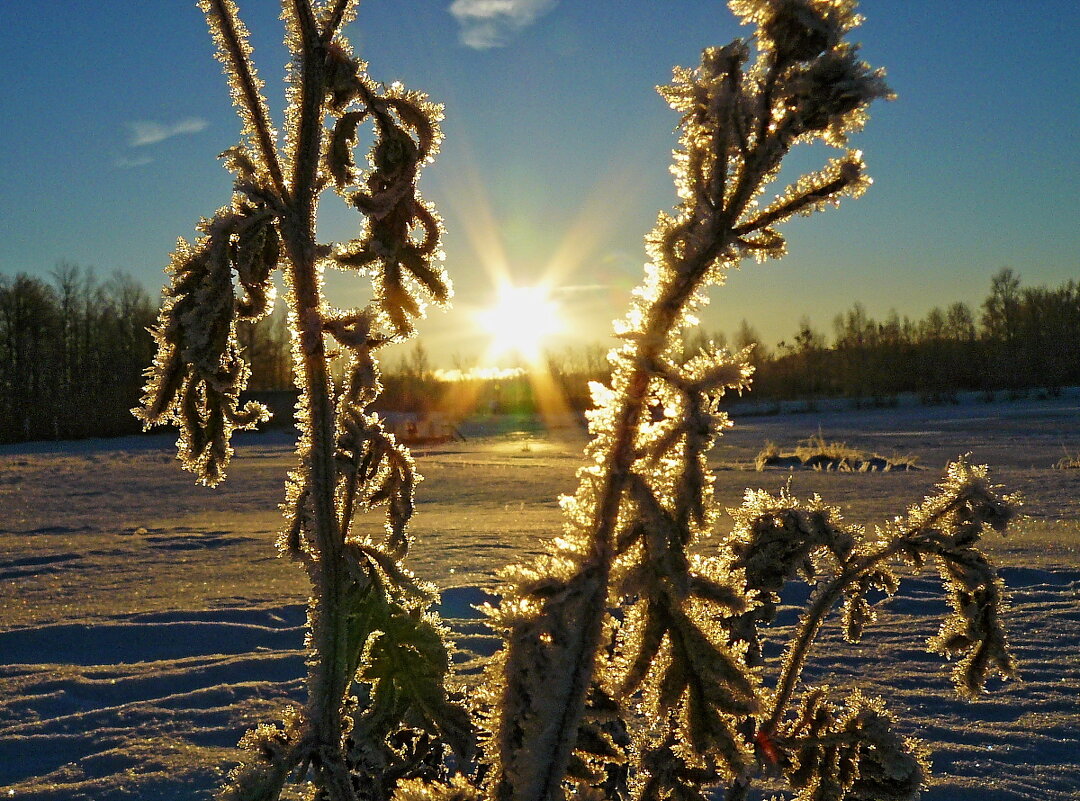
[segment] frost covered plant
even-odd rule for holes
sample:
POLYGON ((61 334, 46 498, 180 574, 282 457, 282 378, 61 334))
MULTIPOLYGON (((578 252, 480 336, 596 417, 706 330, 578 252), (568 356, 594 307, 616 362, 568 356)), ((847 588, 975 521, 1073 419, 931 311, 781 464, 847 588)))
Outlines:
POLYGON ((290 476, 280 548, 306 566, 310 577, 308 701, 277 725, 261 725, 242 740, 246 754, 219 797, 236 801, 277 800, 288 782, 307 782, 306 794, 320 801, 558 801, 563 798, 703 801, 724 788, 726 801, 742 800, 760 777, 780 778, 800 801, 915 799, 926 777, 923 747, 898 735, 882 703, 855 693, 838 704, 825 688, 803 688, 800 678, 822 624, 840 606, 846 637, 856 641, 875 616, 870 590, 897 591, 897 563, 938 566, 954 610, 930 648, 956 659, 954 677, 963 694, 976 695, 991 676, 1015 674, 1000 620, 1003 587, 977 545, 986 529, 1005 531, 1012 506, 993 492, 983 469, 956 462, 935 494, 871 535, 843 523, 837 511, 821 502, 749 491, 730 535, 713 553, 702 552, 719 519, 706 455, 729 422, 717 401, 749 384, 748 352, 706 351, 687 357, 684 334, 707 295, 741 259, 780 257, 786 245, 776 225, 862 192, 868 184, 859 152, 850 150, 760 205, 792 146, 817 140, 842 148, 873 100, 890 95, 881 74, 863 63, 845 36, 858 23, 853 0, 730 0, 730 9, 757 29, 754 39, 706 50, 696 69, 677 69, 673 84, 659 90, 681 117, 682 138, 673 169, 681 202, 673 215, 662 215, 647 242, 651 262, 618 333, 610 386, 593 386, 592 437, 576 494, 563 499, 566 529, 537 563, 509 570, 500 603, 486 612, 505 638, 467 707, 447 692, 450 643, 430 609, 433 593, 404 569, 416 476, 411 459, 369 409, 380 388, 375 350, 409 335, 426 302, 447 301, 450 287, 439 265, 439 219, 416 195, 416 174, 437 148, 439 110, 420 95, 374 83, 339 33, 355 2, 284 0, 291 61, 284 146, 276 140, 232 0, 201 0, 244 123, 244 141, 224 155, 237 180, 232 203, 199 226, 201 239, 179 245, 156 334, 159 351, 139 414, 148 425, 167 421, 181 427, 180 459, 208 485, 221 480, 231 452, 229 435, 266 417, 263 408, 238 403, 248 373, 235 331, 270 311, 274 270, 284 275, 301 399, 299 465, 290 476), (779 665, 763 659, 763 642, 786 583, 802 578, 817 587, 779 665), (323 246, 314 238, 317 198, 327 188, 338 192, 364 216, 361 236, 343 246, 323 246), (373 301, 362 309, 332 310, 323 297, 320 275, 326 267, 359 270, 373 280, 373 301), (379 508, 385 513, 385 537, 375 542, 353 530, 356 513, 379 508), (343 386, 333 387, 327 369, 328 339, 350 357, 343 386), (372 137, 366 170, 358 169, 352 152, 367 123, 372 137))
POLYGON ((403 569, 417 476, 410 455, 367 409, 381 389, 375 350, 410 335, 427 302, 447 302, 452 290, 440 263, 440 220, 416 193, 417 175, 439 148, 441 110, 420 94, 373 81, 340 32, 355 11, 356 0, 285 0, 286 43, 290 52, 284 142, 278 140, 252 61, 248 36, 232 0, 200 0, 243 123, 243 141, 223 154, 224 165, 236 176, 232 202, 198 225, 200 236, 193 245, 180 240, 169 270, 172 276, 154 333, 158 349, 138 415, 148 426, 168 422, 180 427, 179 452, 183 465, 209 486, 222 480, 232 452, 231 434, 267 419, 266 410, 256 403, 239 404, 250 371, 237 341, 237 329, 267 316, 274 301, 274 273, 281 270, 293 339, 294 374, 300 391, 298 465, 289 479, 280 549, 305 565, 314 588, 309 610, 308 700, 303 709, 289 709, 282 726, 261 725, 241 741, 248 753, 220 797, 239 800, 276 799, 287 780, 308 778, 327 801, 387 797, 398 780, 442 775, 447 748, 466 760, 472 751, 472 729, 464 708, 451 701, 444 686, 449 660, 442 629, 429 610, 433 592, 403 569), (332 189, 363 215, 360 236, 334 248, 315 239, 318 198, 332 189), (323 295, 322 274, 327 267, 357 271, 373 280, 373 300, 363 309, 333 309, 323 295), (356 513, 383 508, 386 538, 374 542, 353 530, 356 513), (343 386, 333 387, 327 365, 330 339, 349 359, 343 386), (352 154, 364 129, 371 133, 366 168, 357 167, 352 154))
MULTIPOLYGON (((564 498, 565 532, 535 565, 510 571, 501 604, 489 614, 507 641, 487 674, 486 772, 478 792, 501 801, 554 801, 571 792, 581 798, 704 799, 723 786, 729 801, 742 798, 761 775, 779 773, 800 800, 916 798, 926 774, 920 747, 897 736, 881 703, 857 695, 838 708, 821 688, 797 697, 803 667, 825 617, 842 601, 847 636, 856 640, 875 614, 865 596, 870 587, 896 591, 892 561, 938 561, 956 611, 932 645, 938 652, 961 656, 955 675, 962 692, 976 694, 990 675, 1014 673, 999 620, 1001 585, 975 543, 985 527, 1004 530, 1011 508, 991 492, 983 470, 955 463, 939 493, 871 537, 841 524, 835 511, 816 500, 808 505, 753 492, 735 516, 738 526, 719 554, 701 555, 699 546, 718 521, 706 455, 729 420, 716 404, 725 391, 745 389, 751 373, 746 353, 703 352, 686 361, 683 335, 711 287, 744 258, 779 258, 786 246, 777 224, 861 193, 869 183, 859 152, 850 150, 759 205, 792 145, 819 140, 839 148, 862 124, 871 101, 890 96, 881 72, 867 67, 844 37, 860 21, 848 0, 731 0, 730 9, 755 28, 756 58, 746 40, 706 50, 697 69, 676 69, 674 83, 659 90, 683 119, 673 170, 681 203, 673 215, 662 215, 647 242, 651 262, 618 333, 625 343, 613 353, 611 386, 595 385, 586 461, 575 496, 564 498), (820 584, 775 677, 761 656, 761 628, 772 622, 782 586, 800 574, 820 584)), ((457 791, 432 788, 426 798, 448 797, 457 791)))
POLYGON ((986 470, 961 461, 951 464, 936 493, 869 536, 860 529, 842 523, 838 510, 815 498, 803 505, 783 491, 775 498, 767 492, 748 490, 742 507, 731 511, 736 523, 721 556, 731 575, 738 577, 756 603, 720 624, 731 642, 745 646, 745 664, 762 676, 766 664, 762 656, 762 627, 774 622, 783 586, 800 578, 816 587, 772 683, 762 695, 763 708, 753 719, 754 760, 736 775, 728 798, 743 798, 755 771, 765 765, 781 770, 801 799, 908 799, 917 797, 927 769, 923 745, 900 738, 891 731, 891 719, 879 701, 856 694, 840 709, 827 702, 827 688, 810 689, 793 709, 796 690, 814 640, 829 613, 841 604, 844 639, 856 644, 877 615, 866 596, 872 589, 895 595, 901 581, 895 567, 905 562, 917 568, 933 561, 943 578, 953 613, 928 645, 931 651, 958 660, 951 675, 961 695, 974 698, 992 675, 1015 677, 1016 670, 999 616, 1004 604, 1002 583, 977 544, 987 529, 1004 532, 1013 515, 1014 500, 997 496, 987 481, 986 470))

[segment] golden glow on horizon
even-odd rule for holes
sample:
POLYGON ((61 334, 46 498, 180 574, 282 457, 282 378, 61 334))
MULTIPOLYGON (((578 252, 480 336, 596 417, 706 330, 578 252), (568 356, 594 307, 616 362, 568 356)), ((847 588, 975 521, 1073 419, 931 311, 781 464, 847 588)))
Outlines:
POLYGON ((517 367, 511 368, 487 367, 472 367, 466 370, 456 368, 447 370, 441 368, 434 370, 434 376, 436 380, 449 383, 472 381, 491 381, 511 379, 526 375, 524 368, 517 367))
POLYGON ((499 290, 495 303, 490 307, 477 313, 477 320, 490 338, 488 359, 515 354, 530 363, 536 363, 549 339, 563 330, 558 304, 551 299, 547 290, 541 287, 516 287, 505 283, 499 290))
MULTIPOLYGON (((463 326, 460 335, 463 341, 481 333, 489 342, 474 367, 466 370, 443 371, 440 377, 453 387, 452 396, 462 409, 472 409, 484 382, 513 382, 524 378, 545 426, 565 425, 572 414, 561 387, 543 357, 555 337, 567 334, 568 318, 580 318, 583 305, 597 310, 589 319, 607 321, 617 314, 624 298, 609 310, 610 294, 628 288, 621 275, 615 275, 605 267, 620 255, 606 243, 629 207, 610 203, 611 196, 625 197, 637 188, 638 174, 631 166, 641 160, 621 149, 559 239, 548 244, 531 229, 520 231, 512 228, 513 214, 505 220, 490 200, 467 142, 463 146, 465 166, 456 177, 457 191, 448 203, 453 225, 467 237, 477 265, 487 277, 487 287, 458 281, 458 310, 466 313, 472 325, 463 326), (470 306, 462 301, 467 295, 495 287, 498 299, 489 308, 470 306), (553 300, 553 293, 576 300, 576 315, 553 300), (515 286, 515 279, 527 274, 534 286, 515 286), (545 262, 538 261, 540 247, 553 247, 545 262), (509 248, 507 226, 514 230, 509 248)), ((608 331, 606 327, 575 331, 585 342, 608 331)), ((500 408, 496 388, 493 408, 500 408)))

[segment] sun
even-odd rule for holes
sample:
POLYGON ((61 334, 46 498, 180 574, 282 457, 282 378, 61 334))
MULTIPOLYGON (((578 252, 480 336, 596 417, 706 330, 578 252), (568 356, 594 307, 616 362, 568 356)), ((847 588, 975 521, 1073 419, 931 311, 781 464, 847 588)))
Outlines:
POLYGON ((494 357, 516 354, 530 362, 538 360, 546 341, 561 331, 562 327, 558 304, 550 298, 548 291, 541 287, 512 286, 507 284, 500 288, 495 304, 477 314, 478 322, 491 339, 489 356, 494 357))

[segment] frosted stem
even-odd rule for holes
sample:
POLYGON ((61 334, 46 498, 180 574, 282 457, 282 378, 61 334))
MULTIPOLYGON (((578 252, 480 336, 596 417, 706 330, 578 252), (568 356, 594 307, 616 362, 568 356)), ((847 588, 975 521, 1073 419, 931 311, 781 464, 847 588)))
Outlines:
POLYGON ((268 117, 265 102, 260 93, 232 15, 224 0, 205 0, 214 20, 216 20, 229 62, 238 83, 243 103, 250 117, 259 151, 269 171, 275 189, 283 199, 288 195, 272 133, 272 126, 268 117))
POLYGON ((895 546, 890 546, 879 552, 867 556, 850 564, 819 593, 803 618, 797 639, 791 643, 784 662, 773 703, 773 709, 761 731, 769 738, 774 734, 786 710, 802 672, 809 651, 825 618, 843 594, 844 589, 867 570, 895 554, 895 546))
MULTIPOLYGON (((334 402, 331 395, 324 337, 321 288, 316 261, 315 214, 316 210, 316 181, 322 132, 323 75, 308 38, 310 10, 305 2, 295 1, 296 12, 305 33, 301 70, 301 107, 297 134, 292 196, 283 223, 288 253, 290 281, 294 296, 294 312, 299 340, 299 371, 303 376, 305 425, 308 433, 308 487, 313 508, 315 546, 317 553, 315 604, 310 622, 314 655, 309 686, 308 713, 319 753, 333 764, 320 766, 325 777, 335 777, 344 763, 342 751, 342 708, 350 683, 343 595, 349 579, 342 556, 343 542, 335 506, 336 469, 334 459, 334 402)), ((327 782, 332 801, 352 801, 356 794, 339 782, 327 782)))

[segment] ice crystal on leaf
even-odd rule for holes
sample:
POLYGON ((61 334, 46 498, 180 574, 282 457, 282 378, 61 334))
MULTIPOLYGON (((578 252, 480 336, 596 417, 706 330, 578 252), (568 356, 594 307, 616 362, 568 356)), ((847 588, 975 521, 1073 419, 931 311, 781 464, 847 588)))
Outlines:
POLYGON ((365 215, 366 225, 360 237, 344 245, 332 255, 339 267, 358 269, 374 267, 376 303, 390 329, 398 336, 413 333, 411 319, 422 315, 425 303, 447 304, 453 292, 441 263, 442 254, 438 247, 442 223, 435 210, 416 195, 416 180, 420 167, 435 156, 442 136, 437 125, 442 116, 441 108, 430 103, 422 93, 406 92, 396 84, 380 96, 372 80, 359 73, 353 86, 357 97, 364 99, 365 110, 342 114, 335 125, 326 155, 326 164, 338 193, 365 215), (370 117, 378 135, 367 156, 371 170, 357 177, 351 154, 359 123, 370 117))
POLYGON ((197 474, 202 482, 213 486, 222 479, 232 453, 230 440, 233 430, 252 428, 269 417, 264 406, 250 401, 241 408, 239 395, 245 389, 250 370, 242 357, 236 335, 237 324, 256 321, 269 312, 274 293, 269 274, 277 267, 279 248, 273 213, 240 200, 199 225, 203 235, 194 247, 181 240, 169 268, 173 282, 166 289, 158 323, 153 331, 158 351, 138 414, 146 426, 170 422, 180 427, 179 454, 185 468, 197 474), (237 298, 233 275, 242 295, 237 298))
POLYGON ((1004 533, 1020 500, 1016 497, 999 497, 989 482, 986 469, 960 461, 950 465, 946 478, 939 486, 939 493, 910 510, 905 520, 896 524, 912 532, 895 538, 901 554, 917 566, 930 559, 935 561, 943 579, 954 614, 944 622, 938 635, 929 642, 930 650, 950 658, 959 657, 951 675, 959 691, 968 698, 977 696, 991 676, 1016 677, 1016 665, 1007 645, 1006 635, 1000 617, 1005 605, 1003 583, 986 557, 976 546, 987 530, 1004 533))
POLYGON ((847 559, 853 550, 859 531, 842 525, 838 509, 825 505, 817 496, 805 506, 782 491, 776 498, 764 491, 747 490, 743 506, 730 511, 736 523, 724 547, 728 570, 741 572, 745 579, 746 590, 757 603, 754 607, 731 620, 729 624, 734 638, 748 644, 747 660, 753 667, 763 664, 759 631, 761 626, 771 624, 775 619, 781 591, 788 582, 800 577, 813 584, 829 562, 835 565, 847 559))

